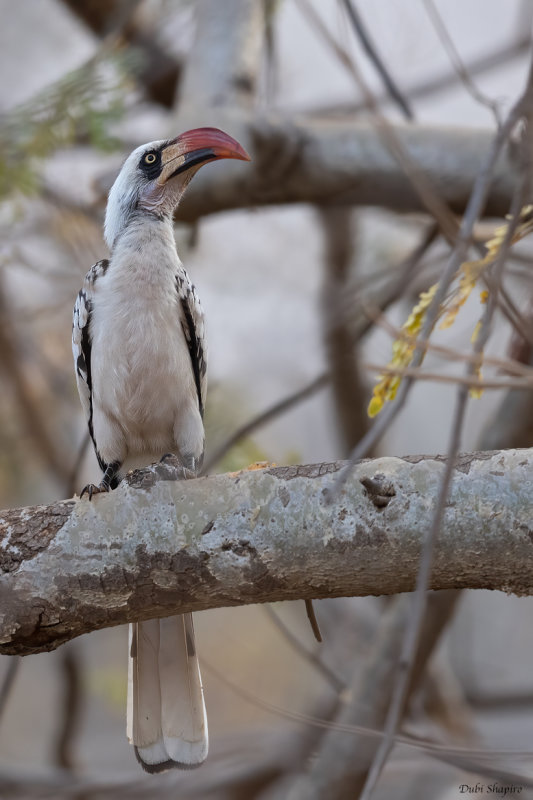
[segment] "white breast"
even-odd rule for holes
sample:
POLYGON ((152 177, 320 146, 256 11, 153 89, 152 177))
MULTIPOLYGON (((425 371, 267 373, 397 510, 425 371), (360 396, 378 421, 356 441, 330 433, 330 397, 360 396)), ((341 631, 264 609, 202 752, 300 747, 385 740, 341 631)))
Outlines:
POLYGON ((155 221, 151 226, 144 225, 142 238, 132 226, 113 254, 108 271, 96 284, 91 324, 92 350, 93 421, 96 443, 105 461, 123 459, 125 446, 129 466, 148 463, 166 452, 176 452, 176 427, 181 419, 186 420, 191 401, 197 405, 196 390, 190 356, 181 325, 181 315, 176 293, 175 276, 181 266, 176 253, 171 229, 163 228, 164 223, 155 221))

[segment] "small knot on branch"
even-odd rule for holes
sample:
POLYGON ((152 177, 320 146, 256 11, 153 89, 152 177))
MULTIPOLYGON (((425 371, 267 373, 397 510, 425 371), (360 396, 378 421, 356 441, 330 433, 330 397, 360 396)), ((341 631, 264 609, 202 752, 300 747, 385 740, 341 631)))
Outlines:
POLYGON ((377 509, 381 509, 387 507, 390 501, 396 494, 394 487, 391 481, 386 478, 383 473, 377 473, 373 478, 367 477, 361 478, 360 481, 366 490, 369 498, 377 509))

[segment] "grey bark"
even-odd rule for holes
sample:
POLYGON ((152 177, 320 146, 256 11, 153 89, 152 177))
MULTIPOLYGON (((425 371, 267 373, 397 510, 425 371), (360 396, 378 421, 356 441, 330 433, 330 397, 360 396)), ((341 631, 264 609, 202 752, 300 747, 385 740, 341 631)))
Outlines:
POLYGON ((216 0, 195 0, 196 35, 195 43, 187 60, 177 102, 177 121, 184 115, 201 115, 205 124, 206 115, 210 117, 225 107, 252 111, 254 103, 264 32, 264 4, 255 0, 225 0, 224 4, 216 0))
POLYGON ((368 429, 369 420, 366 411, 370 392, 360 369, 358 349, 354 345, 354 323, 353 314, 346 313, 346 305, 353 313, 355 304, 350 282, 354 273, 351 262, 354 255, 356 232, 351 209, 347 207, 335 208, 324 208, 318 213, 324 236, 324 272, 321 301, 323 338, 329 371, 338 437, 342 456, 346 458, 368 429))
MULTIPOLYGON (((240 114, 210 113, 209 122, 220 126, 240 141, 252 155, 252 163, 226 162, 221 170, 216 164, 198 173, 180 204, 177 215, 180 220, 192 223, 207 214, 266 205, 305 203, 327 206, 355 205, 376 206, 406 213, 426 211, 409 178, 381 140, 372 124, 349 121, 325 122, 280 119, 273 116, 258 118, 250 123, 240 114)), ((435 187, 440 197, 458 214, 464 211, 473 183, 490 148, 493 136, 490 130, 460 129, 399 125, 392 128, 412 159, 435 187)), ((485 212, 486 216, 504 216, 507 212, 521 167, 510 146, 498 161, 485 212)), ((187 114, 177 120, 175 133, 198 124, 205 124, 206 117, 187 114)), ((102 196, 107 193, 116 175, 114 171, 102 176, 98 183, 102 196)))
MULTIPOLYGON (((351 702, 340 709, 334 720, 342 724, 361 725, 377 730, 383 729, 399 665, 398 659, 404 634, 407 610, 404 596, 398 596, 380 624, 376 646, 367 659, 362 673, 355 667, 350 689, 351 702)), ((324 735, 319 752, 306 774, 296 778, 288 796, 291 800, 313 800, 326 790, 329 800, 350 800, 359 796, 367 779, 368 772, 379 743, 379 738, 361 734, 349 737, 342 731, 331 729, 324 735)), ((481 438, 480 447, 505 447, 531 444, 532 392, 509 390, 503 399, 494 421, 481 438)), ((416 660, 412 672, 408 695, 409 699, 425 677, 427 665, 442 632, 452 617, 461 593, 458 589, 429 594, 416 660)), ((522 341, 515 345, 512 355, 524 363, 531 359, 530 345, 522 341)), ((449 709, 454 723, 465 724, 466 707, 459 708, 455 705, 449 709)))
MULTIPOLYGON (((25 654, 51 649, 82 633, 126 622, 216 607, 304 598, 396 593, 413 590, 424 532, 431 519, 444 466, 440 457, 385 458, 361 462, 354 470, 335 504, 327 504, 327 491, 343 463, 273 468, 176 482, 174 469, 161 464, 133 474, 115 492, 88 500, 71 500, 34 508, 4 511, 0 518, 0 653, 25 654)), ((533 531, 531 511, 532 450, 466 454, 459 460, 436 552, 430 588, 492 588, 526 595, 533 592, 533 531)))
POLYGON ((91 30, 101 38, 116 36, 128 45, 133 46, 140 57, 137 72, 137 77, 150 99, 165 106, 172 107, 182 71, 182 65, 173 54, 167 52, 153 26, 146 26, 146 18, 138 19, 135 12, 140 5, 139 0, 62 0, 63 4, 91 30))

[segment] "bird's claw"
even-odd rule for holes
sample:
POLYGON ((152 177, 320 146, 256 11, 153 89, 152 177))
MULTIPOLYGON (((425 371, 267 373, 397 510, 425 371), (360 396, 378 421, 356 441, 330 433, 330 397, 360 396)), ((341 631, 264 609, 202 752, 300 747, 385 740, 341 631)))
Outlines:
POLYGON ((102 482, 98 485, 93 484, 91 483, 86 485, 82 490, 80 494, 80 500, 86 493, 90 502, 92 499, 93 495, 105 492, 105 493, 110 491, 110 486, 102 482))

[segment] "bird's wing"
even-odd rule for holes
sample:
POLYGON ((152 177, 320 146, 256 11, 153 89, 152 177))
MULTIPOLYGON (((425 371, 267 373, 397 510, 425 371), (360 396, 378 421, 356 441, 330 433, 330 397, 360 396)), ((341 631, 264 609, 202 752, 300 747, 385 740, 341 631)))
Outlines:
POLYGON ((182 328, 187 342, 197 391, 200 414, 203 416, 207 387, 207 355, 205 335, 204 314, 196 290, 185 272, 181 270, 176 274, 176 286, 179 302, 182 328))
POLYGON ((82 288, 79 293, 75 303, 73 314, 72 346, 78 391, 89 429, 98 457, 98 450, 94 441, 92 421, 92 392, 91 369, 91 317, 94 300, 94 286, 99 277, 105 274, 109 265, 109 260, 101 260, 95 264, 87 274, 82 288))

